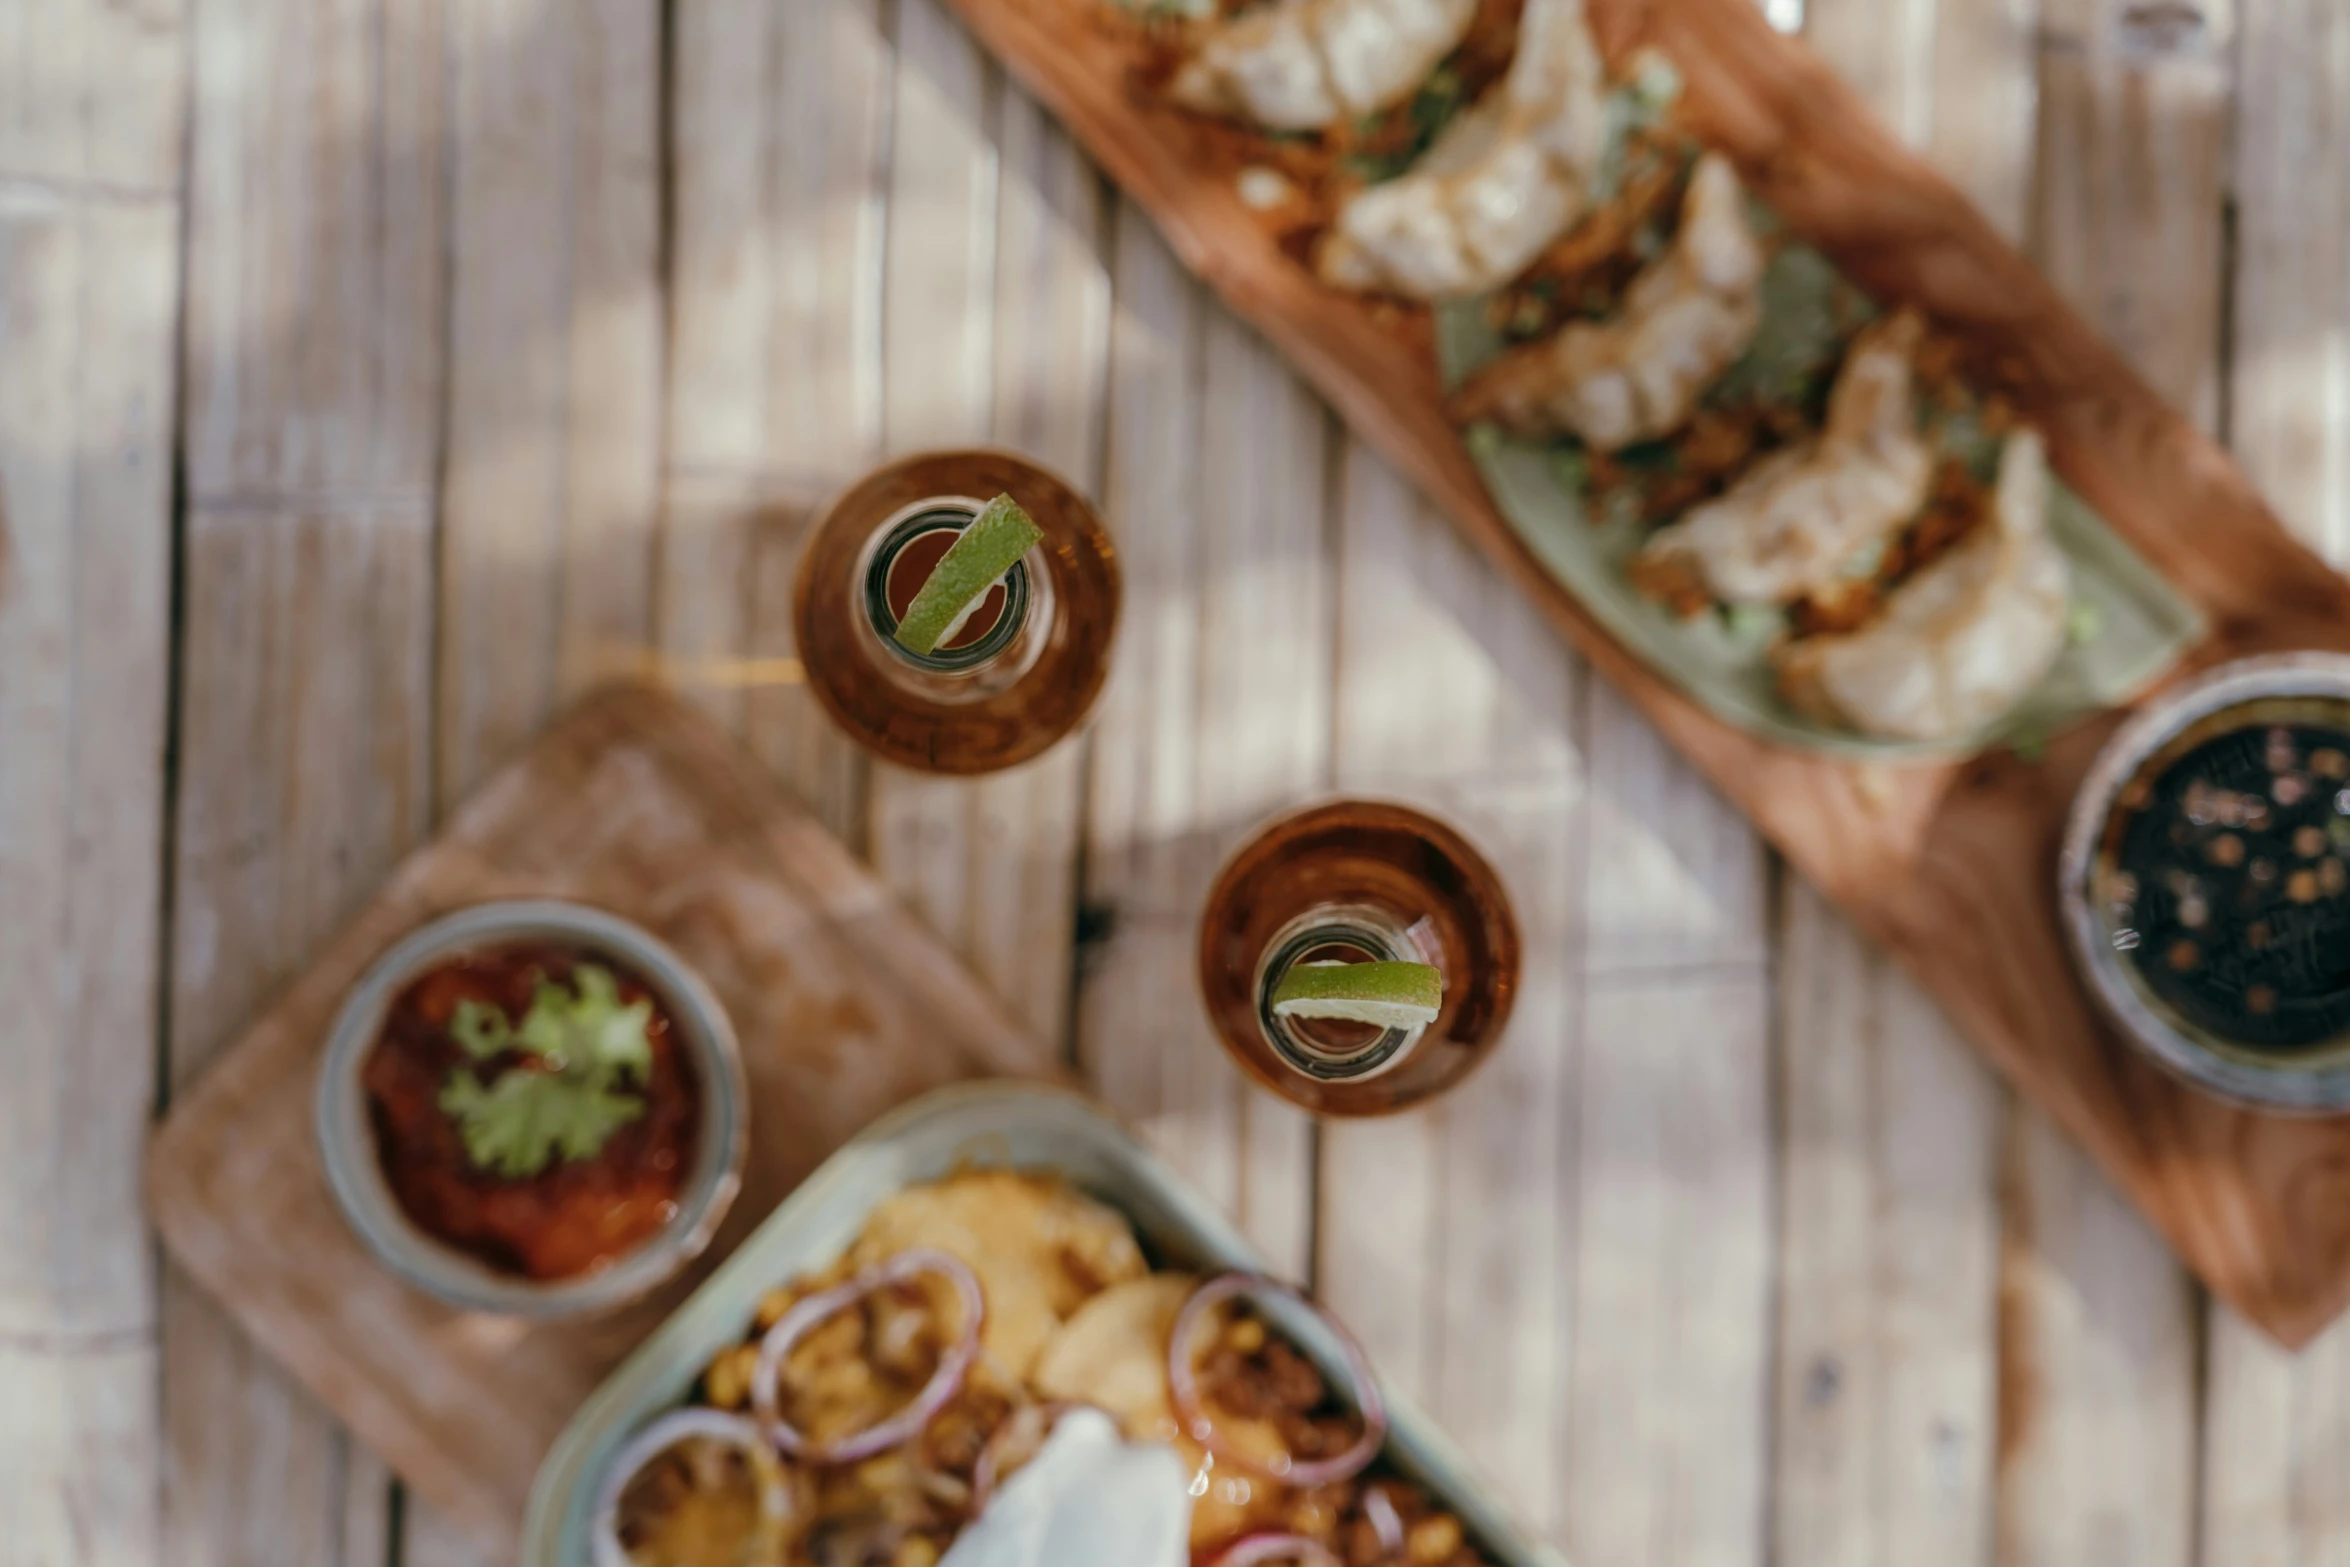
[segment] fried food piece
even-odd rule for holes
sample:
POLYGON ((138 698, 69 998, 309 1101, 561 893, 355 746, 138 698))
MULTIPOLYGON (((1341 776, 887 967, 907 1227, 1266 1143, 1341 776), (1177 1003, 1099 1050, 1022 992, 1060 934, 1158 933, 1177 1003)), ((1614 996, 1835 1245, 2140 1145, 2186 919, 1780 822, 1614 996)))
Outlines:
POLYGON ((1106 1287, 1145 1275, 1147 1267, 1127 1219, 1056 1179, 985 1170, 907 1189, 877 1207, 849 1255, 852 1268, 870 1266, 909 1249, 932 1247, 963 1260, 980 1280, 985 1304, 981 1373, 1010 1386, 1026 1380, 1042 1347, 1077 1308, 1106 1287))
POLYGON ((1411 96, 1466 35, 1477 12, 1477 0, 1278 0, 1272 5, 1210 24, 1170 84, 1173 98, 1188 107, 1282 131, 1312 131, 1377 112, 1411 96))
POLYGON ((1747 351, 1761 322, 1759 291, 1767 259, 1745 216, 1743 188, 1727 158, 1710 152, 1698 162, 1684 199, 1680 227, 1673 244, 1632 283, 1619 314, 1606 320, 1573 322, 1553 337, 1509 352, 1471 376, 1454 399, 1454 415, 1462 424, 1489 419, 1516 434, 1537 436, 1566 431, 1603 453, 1670 434, 1689 422, 1700 397, 1747 351))
POLYGON ((1933 476, 1933 453, 1918 432, 1910 359, 1923 335, 1924 322, 1906 310, 1863 331, 1848 353, 1830 400, 1825 430, 1816 438, 1772 455, 1723 495, 1655 534, 1636 559, 1635 574, 1654 576, 1669 566, 1695 572, 1714 601, 1734 605, 1783 605, 1832 584, 1856 554, 1885 540, 1923 508, 1933 476))
MULTIPOLYGON (((1159 1273, 1123 1284, 1094 1297, 1067 1322, 1037 1361, 1033 1385, 1045 1398, 1090 1403, 1115 1416, 1130 1440, 1171 1442, 1183 1457, 1187 1474, 1208 1476, 1205 1488, 1195 1499, 1192 1538, 1195 1548, 1227 1542, 1245 1533, 1278 1525, 1287 1493, 1282 1487, 1207 1464, 1205 1451, 1179 1428, 1167 1379, 1170 1342, 1175 1319, 1200 1282, 1189 1275, 1159 1273)), ((1218 1420, 1222 1439, 1268 1460, 1285 1451, 1278 1431, 1268 1422, 1235 1416, 1218 1420)))
POLYGON ((1850 634, 1808 638, 1781 650, 1778 659, 1782 692, 1799 709, 1869 734, 1921 742, 1960 739, 2007 712, 2045 676, 2064 648, 2071 578, 2066 558, 2047 535, 2049 484, 2043 443, 2037 433, 2025 429, 2005 443, 1992 512, 1992 524, 1907 580, 1891 595, 1879 620, 1850 634))
POLYGON ((1523 271, 1587 209, 1607 138, 1605 69, 1584 14, 1584 0, 1528 0, 1521 23, 1519 49, 1503 82, 1448 126, 1409 173, 1358 192, 1342 206, 1316 260, 1322 278, 1338 288, 1428 300, 1465 296, 1500 287, 1523 271))

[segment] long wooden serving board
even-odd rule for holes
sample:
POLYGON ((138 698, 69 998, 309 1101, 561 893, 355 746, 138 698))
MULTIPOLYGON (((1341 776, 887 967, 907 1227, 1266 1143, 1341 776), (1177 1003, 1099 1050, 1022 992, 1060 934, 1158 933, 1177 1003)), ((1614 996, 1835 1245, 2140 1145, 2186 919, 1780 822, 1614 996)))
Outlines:
MULTIPOLYGON (((1288 355, 1350 422, 1422 488, 1806 875, 1909 969, 2009 1077, 2093 1153, 2212 1289, 2286 1345, 2305 1343, 2350 1300, 2350 1121, 2298 1122, 2246 1114, 2196 1094, 2144 1063, 2101 1024, 2068 961, 2052 896, 2057 845, 2070 795, 2120 716, 2110 714, 2059 735, 2033 763, 2002 753, 1959 764, 1896 768, 1852 764, 1765 743, 1708 714, 1613 640, 1535 558, 1498 514, 1446 413, 1426 333, 1398 329, 1396 310, 1325 290, 1198 157, 1203 129, 1150 88, 1141 30, 1101 24, 1103 0, 951 0, 966 21, 1151 215, 1187 264, 1288 355)), ((2148 561, 2207 614, 2211 630, 2180 671, 2270 649, 2350 647, 2350 586, 2286 534, 2229 459, 2154 394, 1957 192, 1879 127, 1855 95, 1802 47, 1772 32, 1749 0, 1590 0, 1594 24, 1612 61, 1653 45, 1680 69, 1686 122, 1737 161, 1751 188, 1879 301, 1910 300, 1990 352, 2024 412, 2047 432, 2058 470, 2148 561)))
POLYGON ((532 1478, 563 1426, 611 1368, 826 1155, 887 1109, 945 1083, 973 1077, 1053 1074, 1052 1057, 752 758, 700 711, 650 691, 623 687, 588 699, 475 797, 178 1105, 150 1143, 147 1200, 170 1254, 433 1506, 512 1560, 532 1478), (325 1184, 310 1117, 320 1056, 334 1011, 369 962, 404 934, 443 912, 487 900, 548 895, 605 906, 654 930, 702 974, 728 1010, 739 1035, 750 1087, 751 1145, 742 1191, 708 1254, 687 1275, 632 1310, 580 1324, 544 1324, 453 1311, 404 1286, 376 1262, 345 1224, 325 1184))

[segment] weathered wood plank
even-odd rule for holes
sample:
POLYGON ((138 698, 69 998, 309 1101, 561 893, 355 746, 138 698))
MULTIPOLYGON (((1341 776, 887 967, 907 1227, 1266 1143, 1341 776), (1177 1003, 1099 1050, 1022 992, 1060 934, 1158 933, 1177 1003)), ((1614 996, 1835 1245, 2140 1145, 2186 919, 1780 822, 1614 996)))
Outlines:
MULTIPOLYGON (((170 1028, 172 1083, 182 1084, 348 917, 428 824, 431 517, 420 507, 343 513, 192 510, 189 520, 170 1028)), ((342 1532, 345 1503, 380 1510, 380 1498, 345 1496, 353 1479, 381 1478, 380 1468, 352 1463, 345 1437, 191 1284, 173 1273, 165 1298, 164 1404, 169 1438, 165 1530, 182 1561, 203 1564, 317 1563, 342 1532)))
POLYGON ((1996 1409, 1997 1152, 2002 1100, 1996 1084, 1935 1008, 1807 887, 1791 883, 1780 902, 1782 1209, 1775 1541, 1781 1559, 1860 1566, 1894 1557, 1963 1565, 1987 1559, 1996 1409))
POLYGON ((443 812, 535 735, 556 707, 610 668, 614 651, 646 644, 660 458, 661 294, 658 275, 660 0, 490 0, 450 12, 450 347, 441 507, 436 802, 443 812))
MULTIPOLYGON (((2013 1122, 2002 1164, 2006 1192, 2001 1291, 2001 1400, 1997 1548, 2002 1560, 2027 1564, 2102 1559, 2158 1567, 2193 1560, 2198 1293, 2167 1248, 2044 1114, 2024 1107, 2013 1122)), ((2221 5, 2203 6, 2215 25, 2177 51, 2145 53, 2120 0, 2046 0, 2040 44, 2039 192, 2030 229, 2035 255, 2053 280, 2163 394, 2213 429, 2220 407, 2226 165, 2233 59, 2221 5)))
MULTIPOLYGON (((885 441, 893 454, 996 440, 1025 447, 1085 488, 1098 490, 1093 414, 1104 378, 1108 279, 1098 250, 1098 186, 1080 157, 1025 99, 1012 98, 978 46, 935 0, 906 0, 900 7, 883 327, 885 441)), ((871 855, 878 870, 1044 1040, 1068 1038, 1082 744, 1067 742, 1033 763, 977 780, 943 779, 876 764, 870 794, 871 855)))
POLYGON ((657 606, 659 641, 699 699, 738 726, 844 841, 864 843, 865 762, 796 683, 772 677, 748 686, 695 681, 715 661, 750 658, 775 671, 791 656, 790 592, 807 521, 828 495, 878 458, 881 435, 881 322, 884 186, 892 60, 878 0, 678 0, 676 13, 667 464, 657 606))
MULTIPOLYGON (((354 907, 429 821, 433 481, 441 416, 443 39, 438 5, 238 0, 204 9, 195 33, 183 433, 188 492, 179 688, 181 742, 167 1042, 170 1083, 182 1085, 354 907)), ((380 1561, 387 1544, 385 1477, 186 1280, 167 1273, 164 1304, 165 1534, 176 1562, 224 1567, 380 1561)))
POLYGON ((1531 1525, 1559 1535, 1568 1423, 1559 1413, 1572 1343, 1568 1310, 1575 1252, 1575 1103, 1585 998, 1577 946, 1584 790, 1575 741, 1582 671, 1515 589, 1483 562, 1368 446, 1345 443, 1336 511, 1339 558, 1335 776, 1339 790, 1413 801, 1462 827, 1501 871, 1520 925, 1525 960, 1510 1032, 1492 1062, 1442 1103, 1396 1120, 1326 1124, 1322 1134, 1318 1279, 1324 1296, 1364 1338, 1383 1372, 1453 1433, 1531 1525))
POLYGON ((187 80, 187 0, 140 0, 135 5, 98 0, 14 0, 0 9, 0 183, 107 201, 176 197, 181 190, 187 80))
MULTIPOLYGON (((71 1562, 140 1567, 166 1560, 157 1512, 160 1439, 156 1274, 137 1189, 138 1155, 153 1101, 169 658, 171 381, 179 251, 179 206, 171 195, 130 200, 72 185, 19 186, 5 172, 14 157, 53 156, 76 182, 93 162, 123 174, 142 156, 125 93, 154 91, 169 109, 183 101, 178 70, 144 83, 76 50, 97 45, 91 16, 72 10, 55 39, 35 39, 31 7, 0 6, 0 82, 38 81, 39 92, 0 110, 0 703, 0 993, 11 1000, 0 1065, 0 1371, 0 1564, 71 1562), (28 124, 48 110, 72 123, 28 124)), ((182 41, 174 15, 151 18, 159 42, 175 51, 182 41)))
POLYGON ((313 505, 419 504, 429 499, 440 425, 443 253, 441 9, 437 3, 387 5, 381 0, 236 0, 205 8, 195 27, 183 440, 191 501, 207 507, 266 507, 294 495, 313 505))
POLYGON ((1139 210, 1120 202, 1115 215, 1106 513, 1119 541, 1126 602, 1116 660, 1091 737, 1086 813, 1085 900, 1095 922, 1077 986, 1077 1049, 1089 1082, 1240 1223, 1277 1270, 1302 1278, 1311 1265, 1311 1128, 1306 1118, 1243 1082, 1200 1013, 1194 963, 1198 916, 1218 859, 1271 813, 1327 786, 1332 621, 1323 507, 1325 421, 1310 397, 1266 346, 1213 306, 1184 273, 1139 210))
MULTIPOLYGON (((1997 1163, 2004 1099, 1990 1072, 1936 1007, 1808 887, 1789 877, 1779 897, 1782 1181, 1774 1545, 1780 1559, 1861 1566, 1896 1554, 1921 1561, 1976 1564, 1989 1555, 1997 1393, 1997 1163)), ((1847 0, 1811 0, 1804 35, 1905 139, 1922 149, 2011 237, 2023 228, 2033 171, 2037 63, 2032 34, 2036 0, 1921 0, 1890 6, 1847 0)))
MULTIPOLYGON (((934 0, 903 0, 897 8, 882 328, 883 428, 889 454, 980 444, 990 437, 995 369, 994 273, 999 199, 994 114, 1003 87, 983 53, 934 0)), ((959 952, 969 956, 981 932, 975 873, 983 870, 976 814, 982 795, 994 806, 999 853, 1038 853, 1048 868, 1059 858, 1052 846, 1032 843, 1022 814, 1021 771, 975 782, 936 779, 873 762, 868 796, 871 858, 885 880, 959 952)), ((1005 993, 1028 1022, 1046 1021, 1058 1010, 1047 997, 1045 1019, 1032 1010, 1040 997, 1005 993)), ((982 976, 1001 989, 1007 977, 981 967, 982 976)))
POLYGON ((1758 1563, 1766 1559, 1772 1168, 1767 1146, 1768 990, 1764 979, 1637 972, 1591 978, 1578 1111, 1578 1210, 1566 1543, 1577 1559, 1594 1563, 1758 1563))
MULTIPOLYGON (((2350 129, 2350 12, 2321 0, 2265 0, 2242 14, 2236 188, 2238 211, 2230 429, 2232 445, 2289 526, 2338 565, 2350 560, 2350 172, 2339 156, 2350 129)), ((2337 1325, 2297 1356, 2286 1355, 2231 1311, 2215 1307, 2209 1315, 2203 1459, 2204 1567, 2254 1567, 2339 1560, 2350 1547, 2350 1327, 2337 1325)))

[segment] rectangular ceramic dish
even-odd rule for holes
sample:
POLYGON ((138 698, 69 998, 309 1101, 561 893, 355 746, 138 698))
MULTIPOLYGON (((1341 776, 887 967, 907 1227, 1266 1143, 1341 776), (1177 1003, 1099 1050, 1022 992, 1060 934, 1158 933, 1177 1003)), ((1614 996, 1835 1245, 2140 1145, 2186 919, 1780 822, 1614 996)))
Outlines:
MULTIPOLYGON (((847 1249, 877 1203, 907 1186, 978 1166, 1056 1173, 1129 1216, 1154 1262, 1209 1269, 1258 1269, 1263 1266, 1233 1225, 1104 1111, 1074 1093, 1029 1084, 981 1083, 938 1090, 883 1118, 842 1148, 797 1190, 578 1411, 540 1470, 529 1504, 522 1557, 523 1567, 583 1567, 594 1480, 632 1430, 686 1398, 704 1366, 720 1350, 739 1341, 762 1293, 779 1283, 829 1264, 847 1249)), ((1453 1511, 1498 1567, 1564 1567, 1563 1558, 1532 1541, 1474 1479, 1462 1455, 1422 1416, 1389 1393, 1388 1461, 1453 1511)))

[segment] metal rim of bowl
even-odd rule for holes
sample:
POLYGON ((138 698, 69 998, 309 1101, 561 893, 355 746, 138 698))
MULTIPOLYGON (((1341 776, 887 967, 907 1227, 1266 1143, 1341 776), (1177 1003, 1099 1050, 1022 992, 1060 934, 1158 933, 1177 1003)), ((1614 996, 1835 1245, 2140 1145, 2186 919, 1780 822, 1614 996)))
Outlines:
POLYGON ((705 983, 673 950, 637 925, 591 906, 556 899, 477 904, 430 921, 396 943, 373 962, 347 996, 331 1027, 315 1098, 314 1128, 330 1187, 343 1216, 374 1257, 409 1285, 460 1309, 535 1318, 581 1315, 625 1306, 669 1280, 706 1248, 739 1189, 747 1148, 747 1083, 731 1019, 705 983), (538 1282, 503 1274, 425 1233, 400 1208, 378 1166, 359 1070, 393 1000, 409 981, 446 956, 496 943, 536 938, 564 941, 609 953, 640 973, 658 991, 701 1073, 705 1097, 704 1136, 676 1218, 666 1228, 608 1267, 568 1279, 538 1282))
POLYGON ((2264 698, 2331 698, 2350 704, 2350 655, 2307 652, 2260 656, 2230 663, 2177 687, 2139 712, 2113 736, 2087 773, 2071 808, 2058 865, 2058 895, 2067 943, 2102 1012, 2134 1046, 2186 1082, 2235 1104, 2268 1113, 2326 1117, 2350 1110, 2350 1060, 2339 1055, 2320 1065, 2263 1064, 2199 1038, 2152 1008, 2111 948, 2089 886, 2100 838, 2120 792, 2157 751, 2193 724, 2264 698))

